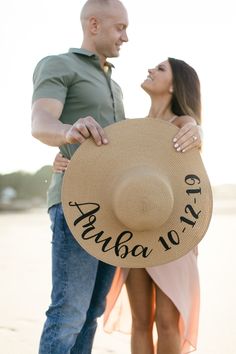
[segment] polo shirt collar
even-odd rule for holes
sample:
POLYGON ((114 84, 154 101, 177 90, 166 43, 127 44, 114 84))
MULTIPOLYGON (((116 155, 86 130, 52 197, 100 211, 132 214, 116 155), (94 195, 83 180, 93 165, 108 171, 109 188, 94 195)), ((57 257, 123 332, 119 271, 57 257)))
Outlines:
MULTIPOLYGON (((70 47, 69 52, 79 54, 90 57, 91 57, 95 56, 94 57, 98 58, 97 54, 89 51, 83 48, 71 48, 70 47)), ((114 65, 111 63, 106 61, 106 63, 105 63, 108 67, 113 68, 114 68, 114 65)))
POLYGON ((96 54, 87 50, 83 48, 71 48, 70 47, 69 52, 80 54, 91 57, 92 56, 97 56, 96 54))

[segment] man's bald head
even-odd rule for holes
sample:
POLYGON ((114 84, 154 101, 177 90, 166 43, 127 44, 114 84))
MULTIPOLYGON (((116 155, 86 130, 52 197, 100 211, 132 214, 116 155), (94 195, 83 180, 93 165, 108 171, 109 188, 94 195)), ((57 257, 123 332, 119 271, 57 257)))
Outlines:
POLYGON ((120 0, 87 0, 83 7, 81 11, 80 17, 81 23, 83 30, 85 29, 85 25, 88 19, 93 16, 102 19, 107 16, 108 12, 111 12, 112 8, 115 12, 115 8, 118 6, 124 7, 124 6, 120 0))

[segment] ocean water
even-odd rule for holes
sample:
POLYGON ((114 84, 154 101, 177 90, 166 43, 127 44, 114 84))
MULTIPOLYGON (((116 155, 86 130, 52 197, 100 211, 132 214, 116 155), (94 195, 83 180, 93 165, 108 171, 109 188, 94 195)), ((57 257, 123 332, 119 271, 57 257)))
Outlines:
MULTIPOLYGON (((0 213, 0 282, 1 286, 0 297, 0 352, 6 354, 36 354, 38 349, 38 343, 44 319, 44 313, 50 301, 50 259, 51 245, 50 241, 51 235, 48 215, 45 209, 39 209, 26 212, 10 213, 0 213)), ((196 354, 236 354, 236 308, 235 304, 236 294, 236 212, 235 203, 231 204, 217 202, 215 207, 211 223, 207 233, 199 245, 199 267, 201 286, 201 306, 198 349, 196 354)), ((93 354, 130 354, 130 336, 119 333, 108 334, 103 332, 101 319, 94 343, 93 354)))

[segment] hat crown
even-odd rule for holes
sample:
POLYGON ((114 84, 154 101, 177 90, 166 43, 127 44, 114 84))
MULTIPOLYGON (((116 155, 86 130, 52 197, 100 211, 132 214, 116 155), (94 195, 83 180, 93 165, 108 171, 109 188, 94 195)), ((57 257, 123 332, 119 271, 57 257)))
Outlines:
POLYGON ((127 170, 121 175, 113 186, 112 207, 114 213, 119 220, 126 228, 137 231, 146 231, 154 230, 167 221, 172 212, 174 203, 174 199, 171 187, 166 177, 162 176, 157 169, 153 169, 148 166, 139 166, 127 170))

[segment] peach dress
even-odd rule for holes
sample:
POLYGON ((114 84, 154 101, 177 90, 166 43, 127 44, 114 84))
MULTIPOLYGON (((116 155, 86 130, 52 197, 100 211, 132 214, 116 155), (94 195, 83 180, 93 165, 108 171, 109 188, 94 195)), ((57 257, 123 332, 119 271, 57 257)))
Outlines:
MULTIPOLYGON (((145 268, 148 273, 161 290, 168 296, 175 305, 180 314, 179 325, 179 329, 181 336, 181 353, 184 354, 196 351, 199 320, 200 291, 198 270, 197 263, 197 247, 195 249, 179 259, 163 265, 153 267, 145 268)), ((112 285, 107 297, 107 304, 104 316, 104 328, 106 332, 111 332, 115 330, 127 333, 131 333, 131 312, 125 286, 124 285, 129 272, 129 268, 117 268, 112 285)))
MULTIPOLYGON (((161 290, 168 296, 175 305, 180 314, 179 323, 179 329, 181 336, 181 354, 186 354, 195 351, 197 347, 197 341, 199 321, 200 299, 200 293, 199 276, 197 262, 197 257, 198 251, 196 247, 186 255, 176 260, 160 266, 145 268, 148 273, 161 290)), ((129 268, 117 268, 112 285, 107 297, 107 303, 104 315, 104 328, 106 332, 111 332, 115 330, 127 333, 131 333, 131 311, 129 306, 129 302, 125 286, 124 285, 129 272, 129 268)), ((175 116, 168 122, 173 123, 177 116, 175 116)))

